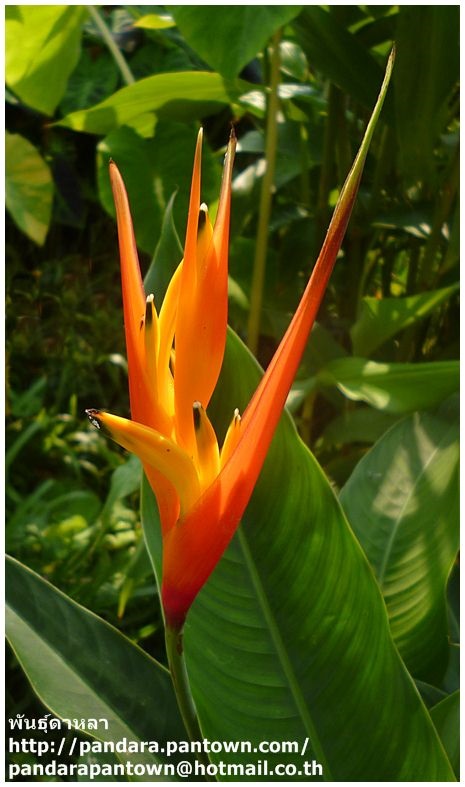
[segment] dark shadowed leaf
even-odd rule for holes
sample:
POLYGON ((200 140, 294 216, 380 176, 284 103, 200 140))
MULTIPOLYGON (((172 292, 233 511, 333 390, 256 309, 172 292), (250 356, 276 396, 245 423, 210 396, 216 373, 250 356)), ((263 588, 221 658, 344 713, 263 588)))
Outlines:
POLYGON ((350 330, 353 346, 354 354, 358 356, 368 356, 382 344, 401 330, 419 321, 429 315, 439 306, 450 298, 458 289, 458 283, 449 287, 403 298, 391 298, 379 299, 371 297, 365 297, 362 301, 361 314, 350 330))
MULTIPOLYGON (((167 740, 184 740, 185 732, 179 716, 169 672, 111 626, 70 599, 36 574, 15 560, 8 557, 6 575, 7 600, 6 619, 7 636, 20 663, 39 698, 57 717, 71 719, 108 719, 108 731, 100 724, 97 732, 89 730, 90 734, 102 741, 120 741, 124 738, 136 741, 158 740, 161 744, 167 740)), ((120 759, 151 763, 167 761, 165 754, 120 754, 120 759)))
POLYGON ((431 716, 445 748, 458 780, 460 779, 460 695, 458 690, 430 709, 431 716))

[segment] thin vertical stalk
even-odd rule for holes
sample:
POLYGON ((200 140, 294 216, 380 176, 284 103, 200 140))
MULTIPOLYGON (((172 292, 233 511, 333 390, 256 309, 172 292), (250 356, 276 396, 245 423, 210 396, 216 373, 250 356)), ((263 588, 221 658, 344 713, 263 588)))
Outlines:
POLYGON ((265 153, 266 167, 261 186, 258 223, 250 301, 250 309, 248 325, 248 345, 253 354, 257 353, 260 328, 260 321, 265 273, 268 236, 269 219, 271 210, 271 200, 274 177, 277 146, 277 129, 279 73, 280 63, 279 47, 281 35, 281 29, 273 35, 270 75, 270 89, 267 106, 266 141, 265 153))
POLYGON ((110 31, 104 20, 94 5, 89 5, 88 8, 89 13, 100 32, 105 43, 120 71, 122 78, 126 85, 132 84, 136 81, 132 73, 121 52, 115 43, 110 31))
MULTIPOLYGON (((203 741, 203 736, 199 724, 197 715, 190 689, 184 656, 182 631, 166 626, 165 631, 165 640, 168 663, 179 710, 187 732, 191 741, 203 741)), ((206 767, 211 763, 204 752, 198 750, 196 754, 197 760, 206 767)))

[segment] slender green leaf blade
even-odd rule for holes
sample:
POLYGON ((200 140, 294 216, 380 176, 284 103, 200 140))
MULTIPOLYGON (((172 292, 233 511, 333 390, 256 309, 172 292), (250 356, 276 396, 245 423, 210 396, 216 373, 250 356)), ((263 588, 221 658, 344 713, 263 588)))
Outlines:
MULTIPOLYGON (((169 674, 165 669, 111 626, 73 601, 16 560, 8 558, 6 569, 6 625, 7 635, 20 663, 38 696, 57 717, 69 719, 108 719, 108 732, 100 724, 97 732, 88 729, 88 733, 104 741, 120 741, 124 738, 137 741, 157 740, 161 745, 168 740, 184 740, 185 732, 179 716, 169 674)), ((137 762, 167 761, 166 754, 137 755, 137 762)), ((120 757, 130 759, 136 756, 122 753, 120 757)))
MULTIPOLYGON (((304 778, 304 761, 322 763, 326 780, 365 780, 454 779, 451 770, 423 704, 393 645, 383 602, 371 570, 321 469, 298 437, 288 416, 281 421, 260 479, 236 537, 194 603, 185 626, 185 644, 188 669, 204 737, 252 741, 253 753, 211 755, 215 759, 244 764, 263 759, 257 748, 262 740, 298 740, 299 752, 270 755, 267 780, 283 778, 274 770, 278 761, 289 764, 294 778, 304 778), (303 757, 304 741, 309 745, 303 757)), ((235 407, 243 409, 259 379, 258 366, 238 339, 230 333, 221 378, 210 410, 219 435, 223 435, 235 407)), ((156 530, 155 504, 146 484, 143 497, 143 524, 153 563, 160 570, 160 537, 156 530)))
POLYGON ((382 344, 401 330, 425 318, 457 292, 460 284, 457 283, 448 287, 403 298, 391 298, 379 299, 372 297, 363 297, 361 314, 350 330, 354 352, 356 356, 368 356, 382 344))
POLYGON ((360 462, 341 493, 341 500, 351 525, 372 565, 387 605, 393 637, 408 668, 416 678, 437 684, 443 677, 448 661, 448 630, 445 598, 446 584, 457 552, 459 540, 458 449, 458 406, 454 398, 436 413, 414 414, 398 423, 382 437, 360 462))
POLYGON ((6 83, 26 104, 48 115, 52 115, 65 92, 68 79, 79 59, 82 21, 87 11, 82 6, 74 5, 18 5, 6 7, 5 35, 6 39, 6 83))
POLYGON ((144 78, 133 84, 121 89, 108 98, 91 108, 71 113, 61 120, 59 124, 77 131, 82 131, 95 134, 107 134, 125 124, 129 124, 136 118, 150 111, 171 119, 185 121, 199 118, 216 111, 237 97, 238 85, 226 83, 219 74, 197 71, 190 72, 164 73, 144 78))
POLYGON ((437 406, 447 397, 459 389, 459 362, 454 360, 429 362, 416 364, 406 363, 380 363, 362 358, 349 357, 334 360, 318 373, 318 382, 323 389, 327 386, 335 386, 348 398, 357 401, 365 401, 373 407, 392 413, 405 413, 437 406))
POLYGON ((6 185, 6 206, 14 220, 21 230, 39 245, 43 245, 49 228, 51 217, 54 187, 50 168, 33 145, 21 135, 6 132, 5 147, 6 185))
POLYGON ((286 24, 298 14, 302 7, 286 5, 282 6, 218 6, 207 5, 203 6, 170 6, 177 25, 188 44, 215 70, 224 76, 230 78, 237 76, 241 70, 260 53, 276 30, 286 24), (210 30, 215 31, 214 35, 205 34, 210 30))

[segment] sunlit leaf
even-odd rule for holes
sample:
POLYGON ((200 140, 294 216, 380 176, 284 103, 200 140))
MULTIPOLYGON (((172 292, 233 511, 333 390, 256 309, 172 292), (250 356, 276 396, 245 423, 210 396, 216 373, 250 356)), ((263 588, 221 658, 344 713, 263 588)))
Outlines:
POLYGON ((85 7, 77 5, 8 5, 6 9, 5 33, 6 41, 6 59, 5 68, 6 82, 24 103, 46 114, 51 115, 64 95, 68 79, 79 59, 82 21, 86 14, 85 7))
POLYGON ((233 84, 227 84, 218 74, 206 72, 193 71, 191 72, 165 73, 147 77, 129 86, 122 88, 107 99, 89 109, 75 112, 62 119, 59 124, 74 130, 97 134, 106 134, 148 112, 154 112, 170 119, 187 121, 205 116, 218 110, 223 106, 228 104, 237 96, 239 87, 233 84))
POLYGON ((134 27, 151 30, 159 30, 173 27, 175 24, 174 20, 169 15, 153 14, 146 14, 133 23, 134 27))
POLYGON ((241 70, 261 52, 274 32, 294 18, 301 11, 301 6, 248 6, 244 5, 226 6, 169 6, 177 25, 188 44, 214 69, 224 76, 230 78, 237 76, 241 70), (208 30, 215 31, 213 35, 205 35, 208 30))
POLYGON ((6 132, 5 146, 6 204, 8 210, 21 230, 39 245, 44 243, 50 223, 54 188, 50 168, 37 150, 30 142, 20 135, 6 132))
POLYGON ((346 357, 332 361, 318 373, 318 383, 323 389, 327 386, 335 386, 349 399, 366 402, 377 409, 392 413, 405 413, 436 406, 448 396, 458 390, 459 382, 459 361, 441 361, 411 364, 407 363, 380 363, 361 358, 346 357))
POLYGON ((457 402, 452 402, 436 413, 413 414, 397 424, 383 436, 361 461, 341 493, 341 500, 351 525, 367 554, 385 599, 395 641, 409 669, 415 677, 431 683, 438 683, 443 677, 448 661, 448 631, 445 598, 446 584, 458 549, 459 531, 458 502, 458 415, 457 402))

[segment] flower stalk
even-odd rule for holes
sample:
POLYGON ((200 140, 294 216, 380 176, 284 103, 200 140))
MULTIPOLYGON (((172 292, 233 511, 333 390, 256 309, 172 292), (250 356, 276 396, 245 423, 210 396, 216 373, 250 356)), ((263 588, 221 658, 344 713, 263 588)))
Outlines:
POLYGON ((257 233, 251 289, 248 328, 248 346, 253 354, 257 354, 260 330, 260 323, 265 275, 269 225, 275 169, 277 147, 279 96, 278 98, 280 67, 280 50, 281 28, 273 35, 270 74, 270 91, 268 96, 267 107, 266 140, 265 155, 266 168, 262 179, 259 208, 257 233))
MULTIPOLYGON (((185 662, 183 644, 183 632, 167 626, 165 630, 165 641, 168 664, 179 709, 185 727, 191 741, 197 741, 202 740, 203 736, 201 732, 195 707, 191 693, 185 662)), ((204 752, 198 752, 197 755, 199 761, 206 765, 210 763, 204 752)))

